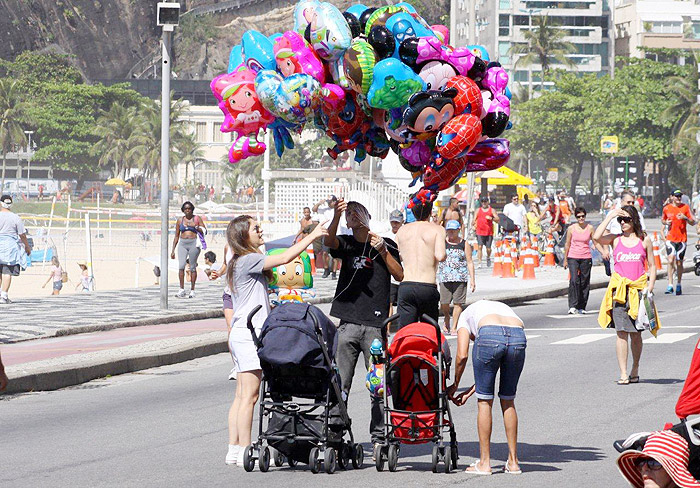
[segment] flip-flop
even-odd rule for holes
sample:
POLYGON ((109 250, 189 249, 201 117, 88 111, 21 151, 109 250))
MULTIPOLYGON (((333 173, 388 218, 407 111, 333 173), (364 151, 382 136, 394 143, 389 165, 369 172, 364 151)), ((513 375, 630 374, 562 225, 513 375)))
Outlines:
POLYGON ((619 379, 617 382, 618 385, 629 385, 630 383, 630 378, 625 378, 627 379, 619 379))
POLYGON ((508 465, 508 462, 506 462, 504 469, 504 473, 514 475, 518 475, 522 474, 522 470, 521 469, 515 470, 511 470, 508 465))
POLYGON ((491 475, 493 471, 483 471, 478 468, 478 461, 474 461, 465 471, 466 473, 485 476, 487 475, 491 475), (470 470, 469 468, 474 468, 470 470))
POLYGON ((640 382, 640 377, 638 376, 630 376, 629 381, 630 384, 635 384, 640 382))

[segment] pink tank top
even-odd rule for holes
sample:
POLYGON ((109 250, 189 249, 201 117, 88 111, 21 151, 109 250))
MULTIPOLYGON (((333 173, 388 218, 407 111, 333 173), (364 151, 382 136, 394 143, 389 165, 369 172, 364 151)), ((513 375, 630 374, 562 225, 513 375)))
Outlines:
POLYGON ((645 273, 646 251, 641 238, 636 245, 630 248, 626 246, 619 240, 613 251, 614 267, 614 271, 623 277, 633 281, 638 279, 645 273))
POLYGON ((591 235, 591 231, 590 227, 583 231, 579 231, 572 227, 571 232, 571 241, 569 251, 567 257, 578 259, 588 259, 592 258, 590 246, 591 235))

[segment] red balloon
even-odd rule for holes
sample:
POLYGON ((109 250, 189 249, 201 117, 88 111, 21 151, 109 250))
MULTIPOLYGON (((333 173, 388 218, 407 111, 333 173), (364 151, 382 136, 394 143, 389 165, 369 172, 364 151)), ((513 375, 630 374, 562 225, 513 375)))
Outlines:
POLYGON ((456 88, 459 94, 454 98, 455 114, 459 114, 470 113, 480 118, 483 110, 483 100, 480 89, 473 80, 465 76, 455 76, 446 82, 446 88, 456 88))
POLYGON ((449 159, 455 159, 466 156, 474 147, 478 142, 482 133, 482 125, 479 117, 469 114, 464 114, 451 119, 443 128, 438 135, 436 140, 438 153, 444 158, 449 159))
POLYGON ((425 167, 423 178, 424 187, 441 191, 453 186, 455 182, 459 179, 464 172, 467 162, 466 158, 459 158, 450 160, 438 158, 425 167))

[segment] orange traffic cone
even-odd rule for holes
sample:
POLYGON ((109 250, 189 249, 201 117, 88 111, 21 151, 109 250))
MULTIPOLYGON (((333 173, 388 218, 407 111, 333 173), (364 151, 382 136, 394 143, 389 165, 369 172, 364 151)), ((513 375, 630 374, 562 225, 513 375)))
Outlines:
POLYGON ((516 271, 520 268, 520 264, 518 258, 518 251, 516 243, 516 240, 512 240, 510 243, 510 255, 515 271, 516 271))
POLYGON ((506 278, 515 278, 513 266, 513 262, 512 255, 510 250, 506 249, 503 256, 502 274, 501 277, 506 278))
POLYGON ((528 244, 527 238, 528 237, 524 236, 521 239, 520 248, 521 252, 519 253, 518 260, 518 268, 520 269, 523 267, 524 263, 524 256, 525 254, 523 252, 526 248, 528 244))
POLYGON ((532 234, 531 239, 531 251, 534 259, 534 263, 535 267, 536 268, 540 267, 540 257, 538 249, 539 249, 538 242, 538 236, 532 234))
POLYGON ((661 257, 661 253, 659 247, 659 241, 657 232, 654 232, 653 237, 653 251, 655 266, 658 271, 662 269, 661 257))
POLYGON ((545 250, 544 261, 544 266, 556 266, 556 263, 554 255, 554 240, 551 233, 549 233, 545 250))
POLYGON ((312 276, 314 276, 316 272, 315 260, 315 256, 313 248, 313 246, 309 246, 306 251, 310 258, 311 266, 311 272, 312 276))
POLYGON ((524 250, 523 267, 523 273, 522 280, 529 280, 536 279, 535 274, 535 261, 533 253, 534 252, 529 246, 524 250))
POLYGON ((495 243, 493 263, 494 263, 493 269, 492 276, 497 277, 501 277, 503 272, 502 268, 501 245, 502 245, 501 241, 496 241, 495 243))

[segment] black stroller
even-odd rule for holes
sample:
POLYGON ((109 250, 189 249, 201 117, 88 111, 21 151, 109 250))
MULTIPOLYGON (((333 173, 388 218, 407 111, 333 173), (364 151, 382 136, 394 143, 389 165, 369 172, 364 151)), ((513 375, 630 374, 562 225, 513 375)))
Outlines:
POLYGON ((334 361, 336 346, 336 327, 317 307, 304 303, 287 303, 274 308, 263 324, 259 337, 252 324, 252 319, 262 306, 257 307, 249 314, 247 323, 258 351, 263 377, 261 388, 258 440, 246 448, 244 455, 244 470, 253 471, 256 458, 261 472, 268 472, 271 459, 278 468, 286 461, 291 468, 299 462, 308 463, 312 472, 317 474, 322 468, 329 474, 334 472, 337 466, 345 470, 350 462, 355 469, 363 465, 364 454, 362 446, 355 443, 345 402, 341 395, 340 381, 334 361), (343 440, 347 432, 349 440, 343 440))

